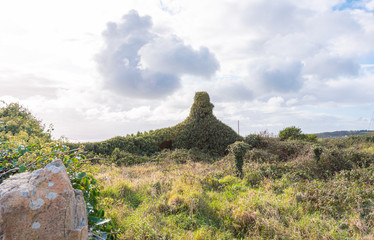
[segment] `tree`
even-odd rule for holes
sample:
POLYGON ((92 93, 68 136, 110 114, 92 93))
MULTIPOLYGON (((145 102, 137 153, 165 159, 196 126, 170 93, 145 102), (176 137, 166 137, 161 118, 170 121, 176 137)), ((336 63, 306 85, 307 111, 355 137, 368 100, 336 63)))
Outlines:
POLYGON ((46 136, 49 135, 43 132, 45 128, 41 121, 35 118, 26 108, 22 106, 17 103, 13 103, 7 104, 3 102, 5 106, 0 108, 0 136, 8 134, 15 135, 21 132, 25 132, 30 136, 35 136, 39 137, 46 136))
POLYGON ((288 127, 284 129, 279 132, 279 137, 281 141, 288 140, 303 140, 311 142, 317 142, 317 135, 315 134, 303 134, 300 128, 298 128, 294 126, 290 127, 288 127))
POLYGON ((279 136, 280 140, 293 140, 300 139, 300 140, 304 139, 304 133, 303 135, 301 129, 294 126, 292 126, 284 129, 279 132, 279 136))

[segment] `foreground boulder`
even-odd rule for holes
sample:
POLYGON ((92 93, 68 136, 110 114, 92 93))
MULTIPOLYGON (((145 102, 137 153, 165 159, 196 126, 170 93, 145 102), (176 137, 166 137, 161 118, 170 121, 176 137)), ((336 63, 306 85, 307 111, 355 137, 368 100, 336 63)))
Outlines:
POLYGON ((0 240, 33 239, 88 239, 88 233, 86 205, 81 191, 73 189, 61 159, 56 161, 39 170, 17 174, 11 177, 0 185, 0 240))

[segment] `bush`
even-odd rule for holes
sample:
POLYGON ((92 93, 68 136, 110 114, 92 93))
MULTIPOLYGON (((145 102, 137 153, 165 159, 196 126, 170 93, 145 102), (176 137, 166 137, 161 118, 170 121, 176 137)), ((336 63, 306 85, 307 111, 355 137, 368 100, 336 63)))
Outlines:
POLYGON ((271 153, 269 151, 262 149, 252 149, 246 153, 245 158, 246 159, 252 162, 263 163, 267 162, 269 163, 274 162, 278 162, 279 160, 279 156, 271 153))
POLYGON ((133 154, 123 150, 118 149, 120 148, 115 148, 112 153, 110 159, 113 162, 119 165, 129 166, 132 165, 142 163, 149 161, 149 157, 135 154, 133 154))
POLYGON ((96 154, 100 154, 110 156, 115 149, 117 148, 120 150, 128 152, 128 153, 140 155, 144 156, 148 156, 158 151, 158 147, 156 141, 152 137, 147 135, 145 136, 133 136, 129 136, 123 137, 118 136, 105 141, 93 143, 87 143, 83 144, 86 151, 90 151, 96 154))
POLYGON ((297 140, 281 141, 277 138, 266 137, 261 140, 261 149, 262 149, 270 154, 275 155, 278 159, 278 161, 288 161, 296 157, 301 153, 305 152, 305 148, 307 148, 309 144, 305 141, 297 140))
POLYGON ((33 137, 43 138, 46 140, 50 139, 50 133, 51 129, 44 133, 45 127, 41 122, 41 121, 35 118, 30 112, 30 111, 17 103, 5 104, 3 101, 4 107, 0 108, 0 140, 8 141, 10 137, 15 136, 23 133, 23 139, 27 141, 33 137))
POLYGON ((279 132, 279 136, 280 140, 284 141, 285 140, 294 140, 299 139, 299 140, 303 138, 301 129, 294 126, 290 127, 288 127, 284 129, 279 132))
POLYGON ((260 135, 256 134, 249 134, 249 135, 245 137, 245 141, 251 148, 255 148, 259 147, 261 143, 261 139, 260 135))
POLYGON ((303 134, 300 128, 298 128, 294 126, 290 127, 288 127, 284 129, 279 132, 279 137, 281 141, 290 140, 303 140, 313 142, 317 142, 317 135, 315 134, 303 134))
POLYGON ((239 141, 234 143, 229 146, 229 151, 234 155, 235 159, 237 174, 240 178, 243 174, 243 171, 244 157, 247 151, 250 147, 248 144, 242 141, 239 141))

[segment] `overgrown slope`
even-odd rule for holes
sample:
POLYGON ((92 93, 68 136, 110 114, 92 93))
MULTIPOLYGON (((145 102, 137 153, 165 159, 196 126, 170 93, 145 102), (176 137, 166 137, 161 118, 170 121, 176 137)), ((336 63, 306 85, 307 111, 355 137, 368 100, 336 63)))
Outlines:
MULTIPOLYGON (((93 143, 84 143, 85 150, 98 154, 110 156, 117 147, 121 151, 125 151, 132 154, 145 155, 150 155, 164 149, 175 149, 179 148, 190 149, 195 148, 214 155, 224 155, 228 145, 242 139, 236 132, 216 118, 213 114, 213 105, 210 101, 208 93, 204 92, 197 92, 194 98, 194 102, 191 108, 189 116, 182 122, 173 127, 165 128, 143 133, 139 133, 135 136, 131 135, 124 137, 119 136, 105 141, 93 143)), ((76 144, 71 146, 78 146, 76 144)))

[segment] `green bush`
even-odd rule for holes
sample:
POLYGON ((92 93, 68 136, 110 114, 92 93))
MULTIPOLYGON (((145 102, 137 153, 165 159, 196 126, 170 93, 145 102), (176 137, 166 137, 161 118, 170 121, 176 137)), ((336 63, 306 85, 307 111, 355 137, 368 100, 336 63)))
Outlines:
POLYGON ((245 158, 246 159, 252 162, 262 163, 269 162, 269 163, 274 162, 278 162, 279 160, 279 156, 272 153, 264 149, 252 149, 246 153, 245 158))
POLYGON ((261 149, 272 155, 275 155, 279 162, 280 161, 288 161, 296 157, 300 154, 303 153, 309 144, 310 143, 300 140, 295 140, 281 141, 279 138, 263 137, 261 141, 261 144, 260 149, 261 149))
POLYGON ((29 110, 25 108, 17 103, 6 104, 3 102, 5 106, 0 109, 0 136, 4 140, 8 139, 6 136, 7 134, 16 135, 22 132, 24 132, 29 136, 39 137, 43 137, 49 139, 50 137, 50 132, 44 133, 45 126, 41 122, 41 121, 36 119, 29 111, 29 110))
POLYGON ((136 164, 143 163, 149 161, 149 157, 135 154, 127 152, 128 151, 120 150, 119 148, 115 148, 112 153, 110 157, 110 160, 115 163, 119 165, 128 166, 136 164))
POLYGON ((235 158, 235 163, 236 165, 237 175, 242 178, 243 172, 244 157, 247 151, 250 147, 248 144, 242 141, 237 141, 229 146, 229 151, 233 154, 235 158))
POLYGON ((260 146, 261 142, 261 138, 260 135, 256 134, 248 134, 250 135, 246 136, 244 141, 252 148, 256 148, 260 146))
POLYGON ((290 127, 288 127, 280 131, 278 137, 279 135, 280 140, 294 140, 299 139, 299 140, 303 138, 301 129, 294 126, 290 127))
POLYGON ((102 154, 108 156, 110 156, 115 149, 117 148, 121 150, 129 153, 141 155, 148 156, 158 151, 158 147, 156 141, 152 137, 148 135, 142 136, 133 136, 129 136, 123 137, 118 136, 105 141, 92 143, 85 143, 84 145, 86 151, 90 151, 96 154, 102 154))
POLYGON ((290 127, 288 127, 284 129, 279 132, 279 137, 281 141, 290 140, 303 140, 311 142, 317 142, 317 135, 315 134, 303 134, 301 130, 301 129, 294 126, 290 127))

